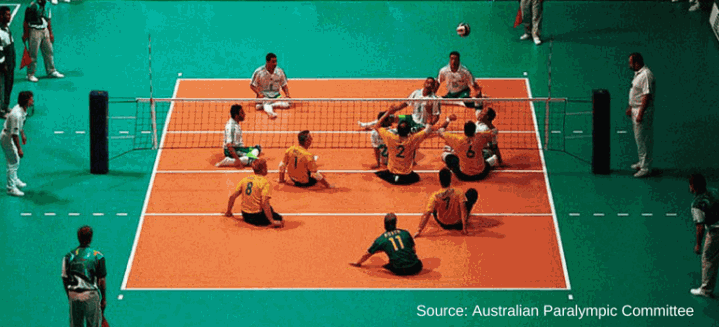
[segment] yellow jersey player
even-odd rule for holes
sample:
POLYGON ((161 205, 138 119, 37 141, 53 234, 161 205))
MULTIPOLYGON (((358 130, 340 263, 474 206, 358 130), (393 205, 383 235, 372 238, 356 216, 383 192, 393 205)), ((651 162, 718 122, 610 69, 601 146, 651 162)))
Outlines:
POLYGON ((467 121, 464 126, 464 135, 460 135, 448 133, 440 128, 439 134, 446 142, 449 147, 442 155, 442 159, 450 170, 456 175, 458 179, 466 181, 476 181, 485 178, 492 167, 496 165, 496 155, 484 160, 482 149, 490 142, 492 137, 491 132, 486 132, 476 133, 476 123, 472 121, 467 121))
POLYGON ((439 178, 442 189, 431 194, 428 201, 425 212, 422 217, 415 238, 419 237, 424 229, 428 221, 430 216, 434 216, 435 220, 443 229, 450 230, 461 230, 463 234, 467 234, 469 216, 472 209, 478 198, 478 193, 473 187, 464 192, 456 188, 451 187, 451 178, 452 174, 446 167, 439 171, 439 178))
POLYGON ((308 130, 303 130, 298 135, 299 146, 294 145, 286 150, 284 157, 279 166, 279 178, 278 182, 285 183, 285 173, 289 174, 289 178, 295 186, 302 187, 309 187, 319 183, 328 188, 333 188, 318 171, 315 158, 308 150, 312 143, 313 139, 308 130))
POLYGON ((274 211, 270 204, 271 192, 271 188, 269 183, 265 177, 268 173, 266 160, 262 159, 257 159, 252 163, 253 175, 243 178, 237 186, 235 192, 230 196, 227 209, 225 216, 233 218, 232 209, 237 198, 241 196, 241 211, 243 220, 248 223, 257 226, 270 226, 276 228, 285 226, 282 216, 274 211))

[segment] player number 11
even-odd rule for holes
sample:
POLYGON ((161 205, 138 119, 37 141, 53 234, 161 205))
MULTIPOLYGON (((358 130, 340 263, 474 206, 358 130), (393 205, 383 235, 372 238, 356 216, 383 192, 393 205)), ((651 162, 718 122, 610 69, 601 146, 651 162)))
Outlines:
POLYGON ((393 246, 395 251, 399 250, 400 249, 404 249, 404 246, 402 241, 399 235, 398 235, 394 237, 390 237, 389 239, 393 246), (396 244, 395 242, 395 237, 397 241, 397 243, 396 244), (397 244, 398 242, 399 244, 399 248, 398 248, 397 244))

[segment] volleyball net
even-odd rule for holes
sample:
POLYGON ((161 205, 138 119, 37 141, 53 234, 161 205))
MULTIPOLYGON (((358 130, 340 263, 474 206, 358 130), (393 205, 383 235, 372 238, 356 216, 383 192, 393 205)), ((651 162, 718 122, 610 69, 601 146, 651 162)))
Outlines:
MULTIPOLYGON (((386 111, 393 105, 408 103, 407 107, 394 115, 412 115, 414 102, 427 102, 427 100, 389 99, 291 99, 291 107, 287 109, 275 109, 278 119, 270 119, 258 104, 259 99, 159 99, 137 98, 134 135, 120 135, 115 137, 133 139, 133 149, 157 149, 219 148, 224 144, 224 128, 230 117, 230 106, 237 104, 242 105, 246 119, 240 123, 243 133, 243 141, 248 147, 259 143, 264 148, 286 148, 297 143, 297 133, 303 130, 309 130, 314 134, 312 148, 371 148, 370 131, 359 126, 357 122, 370 122, 376 120, 379 112, 386 111)), ((499 145, 505 149, 533 149, 564 150, 567 131, 567 100, 542 98, 510 99, 497 99, 487 98, 482 100, 484 108, 491 108, 497 113, 493 123, 499 130, 499 145)), ((446 129, 451 133, 462 133, 466 121, 477 121, 475 109, 466 107, 456 99, 440 99, 431 101, 440 105, 441 113, 439 124, 452 113, 459 118, 446 129)), ((422 143, 422 148, 441 148, 445 143, 439 138, 431 138, 422 143)), ((576 129, 569 132, 576 134, 576 129)))

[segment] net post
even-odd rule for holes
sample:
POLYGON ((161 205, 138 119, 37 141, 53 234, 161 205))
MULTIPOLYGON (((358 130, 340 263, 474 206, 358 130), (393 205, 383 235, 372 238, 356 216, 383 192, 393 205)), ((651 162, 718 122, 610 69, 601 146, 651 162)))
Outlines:
POLYGON ((153 135, 152 133, 153 150, 157 150, 159 148, 158 143, 158 138, 157 127, 155 102, 151 97, 150 102, 151 117, 152 131, 153 135))
POLYGON ((592 151, 592 172, 595 174, 610 174, 610 93, 605 89, 593 90, 592 99, 593 150, 592 151))
POLYGON ((549 98, 548 98, 545 103, 545 136, 544 149, 548 149, 549 138, 551 133, 550 128, 550 107, 549 102, 550 104, 549 98))
POLYGON ((89 100, 90 104, 90 165, 92 174, 107 174, 109 170, 108 125, 108 109, 109 99, 107 91, 91 91, 89 100))

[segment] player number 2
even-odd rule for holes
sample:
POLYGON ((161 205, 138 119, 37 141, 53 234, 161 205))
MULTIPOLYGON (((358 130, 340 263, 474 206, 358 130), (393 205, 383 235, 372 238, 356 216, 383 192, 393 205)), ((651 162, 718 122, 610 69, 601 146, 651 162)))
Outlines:
POLYGON ((400 249, 404 249, 404 246, 402 241, 399 235, 397 235, 397 236, 389 238, 389 239, 393 246, 395 251, 399 250, 400 249), (398 240, 396 244, 394 239, 398 240), (398 248, 397 244, 398 242, 399 246, 398 248))
POLYGON ((251 195, 252 191, 253 182, 249 182, 246 187, 245 194, 247 195, 251 195))
POLYGON ((471 144, 466 154, 467 156, 467 158, 474 158, 476 154, 476 152, 472 150, 472 147, 471 144))
POLYGON ((397 153, 396 157, 401 158, 405 158, 404 155, 405 147, 402 145, 398 145, 397 148, 399 152, 397 153))

